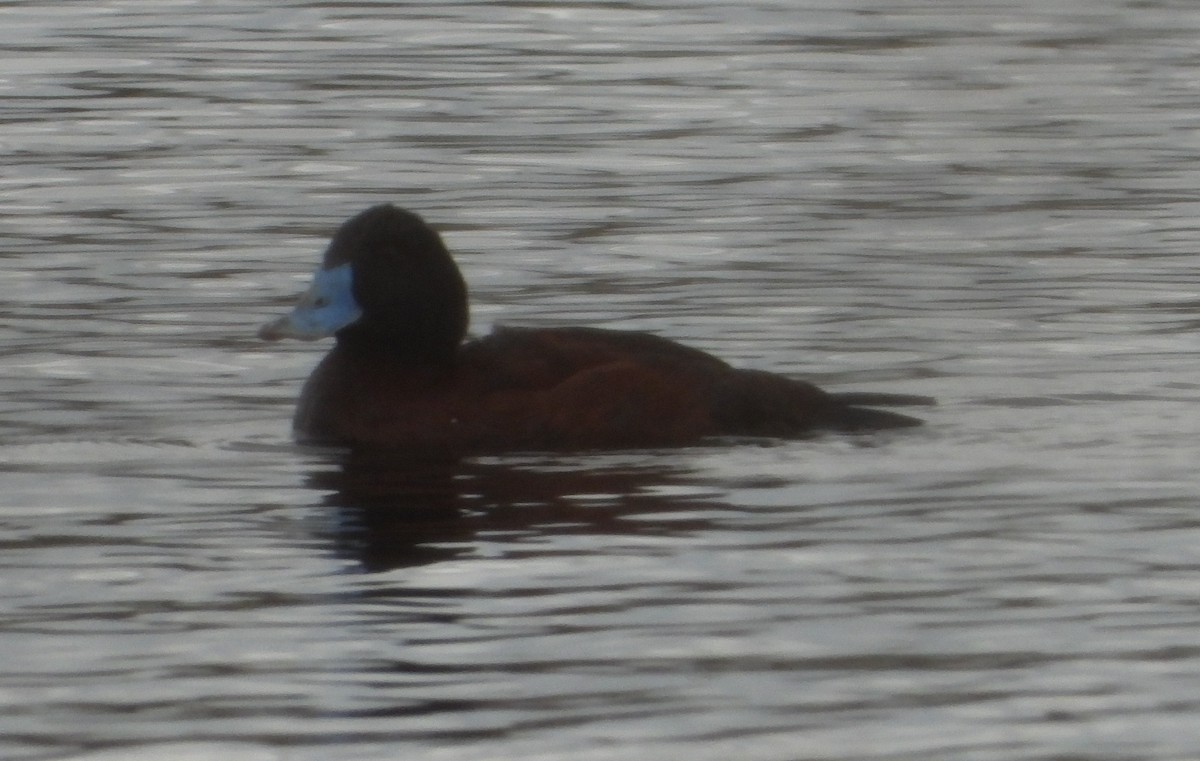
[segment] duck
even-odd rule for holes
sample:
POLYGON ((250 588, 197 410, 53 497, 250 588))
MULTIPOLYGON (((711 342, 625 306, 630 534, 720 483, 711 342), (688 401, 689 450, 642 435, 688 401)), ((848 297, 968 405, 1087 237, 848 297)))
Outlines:
POLYGON ((291 311, 259 328, 263 340, 335 338, 335 344, 303 384, 292 421, 295 438, 301 442, 424 452, 489 453, 527 451, 679 447, 727 437, 781 439, 805 437, 824 431, 865 432, 917 426, 920 419, 878 407, 926 403, 927 398, 901 394, 831 394, 808 382, 759 370, 737 368, 706 352, 649 333, 591 327, 496 327, 485 336, 469 337, 468 286, 439 234, 416 213, 383 203, 353 216, 336 230, 306 292, 291 311))

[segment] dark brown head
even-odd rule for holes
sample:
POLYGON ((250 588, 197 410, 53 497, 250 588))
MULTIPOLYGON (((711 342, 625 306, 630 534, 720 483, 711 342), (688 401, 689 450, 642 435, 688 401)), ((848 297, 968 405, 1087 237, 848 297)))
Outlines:
POLYGON ((451 357, 465 336, 469 318, 465 282, 438 234, 417 215, 390 205, 376 205, 344 223, 333 236, 311 286, 292 313, 261 328, 260 335, 268 340, 287 337, 311 339, 335 334, 340 345, 379 351, 417 360, 440 361, 451 357))

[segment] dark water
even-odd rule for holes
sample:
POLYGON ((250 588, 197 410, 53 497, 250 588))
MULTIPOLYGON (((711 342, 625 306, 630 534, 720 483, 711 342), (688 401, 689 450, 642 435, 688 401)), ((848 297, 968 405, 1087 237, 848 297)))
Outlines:
POLYGON ((25 759, 662 759, 825 760, 1194 759, 1200 746, 1200 477, 1196 473, 1197 217, 1200 212, 1200 9, 1183 0, 825 3, 664 1, 619 3, 11 2, 0 7, 3 273, 0 397, 0 758, 25 759), (807 377, 833 389, 889 390, 938 396, 926 429, 901 435, 586 455, 491 457, 454 466, 388 468, 290 444, 287 421, 300 383, 325 347, 259 344, 253 330, 296 294, 331 230, 347 215, 384 199, 416 209, 444 230, 473 288, 475 324, 588 324, 656 331, 750 366, 807 377))

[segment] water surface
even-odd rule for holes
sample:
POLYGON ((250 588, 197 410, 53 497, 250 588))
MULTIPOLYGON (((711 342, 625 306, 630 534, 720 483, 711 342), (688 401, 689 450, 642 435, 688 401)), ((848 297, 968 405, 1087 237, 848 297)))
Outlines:
POLYGON ((1200 585, 1195 357, 1200 10, 1172 0, 821 3, 753 2, 250 3, 7 3, 0 9, 4 330, 0 337, 0 756, 10 759, 671 759, 824 760, 1193 759, 1200 744, 1200 585), (890 390, 938 397, 923 430, 876 437, 828 436, 799 442, 719 442, 686 450, 488 457, 452 465, 382 466, 291 444, 287 423, 300 384, 325 346, 260 344, 254 328, 291 301, 339 221, 383 200, 413 208, 443 230, 472 287, 474 324, 591 325, 652 331, 710 350, 735 363, 809 378, 831 389, 890 390))

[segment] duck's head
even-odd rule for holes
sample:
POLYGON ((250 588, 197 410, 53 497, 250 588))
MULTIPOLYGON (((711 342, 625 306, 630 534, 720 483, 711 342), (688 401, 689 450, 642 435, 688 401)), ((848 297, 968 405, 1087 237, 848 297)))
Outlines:
POLYGON ((468 323, 466 284, 438 234, 417 215, 386 204, 372 207, 345 222, 335 233, 313 278, 311 286, 291 313, 260 328, 259 336, 270 341, 285 338, 313 339, 336 335, 339 345, 367 348, 419 359, 443 359, 452 355, 465 336, 468 323))

